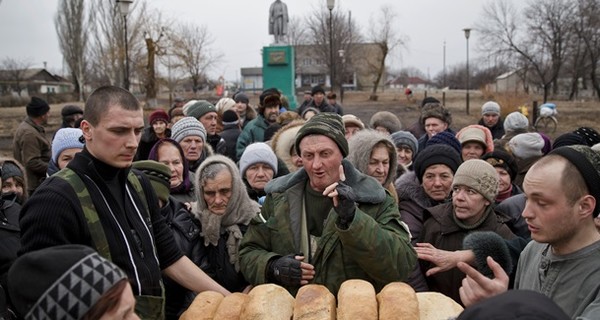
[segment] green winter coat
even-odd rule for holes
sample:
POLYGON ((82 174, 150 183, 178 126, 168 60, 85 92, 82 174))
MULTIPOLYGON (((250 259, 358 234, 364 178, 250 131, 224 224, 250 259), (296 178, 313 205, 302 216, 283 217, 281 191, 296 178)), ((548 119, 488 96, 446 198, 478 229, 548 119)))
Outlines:
POLYGON ((259 114, 256 118, 249 122, 245 126, 238 138, 236 146, 236 154, 238 159, 241 157, 246 147, 251 144, 255 142, 264 142, 264 131, 268 128, 269 124, 262 114, 259 114))
MULTIPOLYGON (((349 279, 362 279, 371 282, 378 292, 387 284, 396 281, 405 281, 416 263, 416 254, 410 243, 410 237, 406 227, 401 223, 397 205, 377 181, 357 171, 347 160, 342 160, 347 182, 354 190, 358 197, 356 215, 347 230, 339 229, 336 225, 337 215, 333 209, 329 213, 324 225, 322 236, 318 241, 316 251, 310 262, 315 268, 316 274, 312 283, 323 284, 336 296, 343 281, 349 279)), ((273 181, 265 187, 268 194, 258 219, 253 220, 240 246, 241 271, 249 282, 255 285, 266 283, 265 269, 270 258, 301 252, 302 234, 300 229, 303 195, 308 178, 304 168, 273 181)), ((299 288, 287 288, 294 295, 299 288)))

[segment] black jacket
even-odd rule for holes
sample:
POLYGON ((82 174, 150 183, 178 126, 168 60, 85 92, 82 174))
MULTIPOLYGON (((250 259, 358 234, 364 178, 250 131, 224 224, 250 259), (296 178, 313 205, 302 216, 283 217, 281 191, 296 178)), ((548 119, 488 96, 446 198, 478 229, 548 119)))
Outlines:
MULTIPOLYGON (((135 157, 136 161, 139 160, 147 160, 150 152, 155 143, 160 140, 155 134, 152 126, 144 128, 138 147, 137 152, 135 157)), ((171 130, 167 128, 166 131, 166 137, 171 137, 171 130)))
POLYGON ((241 130, 237 124, 232 124, 228 125, 225 125, 220 135, 225 142, 225 148, 226 152, 223 154, 228 157, 233 160, 231 161, 237 162, 236 152, 236 148, 237 140, 240 134, 241 134, 241 130))

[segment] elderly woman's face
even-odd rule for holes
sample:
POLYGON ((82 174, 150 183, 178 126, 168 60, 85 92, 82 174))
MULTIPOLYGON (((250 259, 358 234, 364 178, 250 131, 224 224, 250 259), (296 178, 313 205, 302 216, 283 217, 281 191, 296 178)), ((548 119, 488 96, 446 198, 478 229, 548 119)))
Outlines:
POLYGON ((177 147, 170 143, 162 143, 159 148, 157 155, 158 161, 168 166, 171 170, 170 187, 174 188, 180 185, 183 181, 183 168, 184 170, 183 160, 179 151, 177 147))
POLYGON ((203 197, 211 214, 221 215, 225 214, 227 207, 232 195, 232 178, 231 173, 227 170, 223 170, 217 174, 214 179, 207 179, 203 185, 203 197))
POLYGON ((265 163, 257 163, 248 167, 245 172, 245 177, 248 182, 253 189, 262 191, 267 183, 273 179, 274 173, 273 169, 265 163))
POLYGON ((427 195, 431 198, 437 201, 441 201, 447 198, 451 191, 452 182, 454 176, 452 170, 447 166, 443 164, 436 164, 430 166, 426 168, 422 178, 422 186, 427 195))

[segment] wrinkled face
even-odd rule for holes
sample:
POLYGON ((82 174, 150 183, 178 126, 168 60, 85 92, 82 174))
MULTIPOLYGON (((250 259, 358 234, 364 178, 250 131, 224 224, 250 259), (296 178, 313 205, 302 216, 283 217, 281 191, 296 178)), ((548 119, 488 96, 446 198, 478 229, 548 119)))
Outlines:
POLYGON ((527 200, 524 208, 522 214, 528 225, 533 240, 552 245, 554 249, 562 248, 572 242, 578 233, 577 207, 580 206, 580 201, 570 204, 565 194, 565 190, 561 180, 562 174, 565 164, 564 162, 555 162, 541 166, 534 166, 527 173, 524 180, 523 185, 524 192, 527 200))
POLYGON ((232 176, 228 170, 223 170, 217 174, 214 179, 207 179, 203 185, 203 197, 211 214, 222 215, 226 213, 227 206, 232 195, 232 176))
POLYGON ((499 115, 494 113, 487 113, 482 116, 483 122, 486 127, 492 127, 496 125, 498 123, 499 119, 499 115))
POLYGON ((355 126, 351 125, 349 125, 345 127, 345 136, 348 141, 354 134, 361 130, 360 127, 355 126))
POLYGON ((83 150, 82 148, 70 148, 62 151, 57 158, 57 164, 59 169, 62 169, 66 167, 69 162, 73 159, 75 155, 83 150))
POLYGON ((297 168, 301 168, 303 166, 302 162, 302 158, 296 153, 296 150, 294 146, 292 146, 290 152, 291 157, 293 165, 297 168))
POLYGON ((202 156, 202 152, 204 144, 204 142, 200 136, 188 136, 181 140, 180 145, 182 147, 186 159, 191 162, 198 160, 202 156))
POLYGON ((425 192, 428 196, 436 201, 441 201, 447 198, 451 191, 451 187, 453 179, 453 173, 451 169, 447 166, 442 164, 435 164, 427 167, 423 175, 422 184, 425 192))
POLYGON ((14 178, 15 177, 10 177, 2 181, 1 186, 2 184, 2 193, 4 194, 11 193, 15 193, 17 196, 22 197, 24 192, 23 186, 17 182, 14 178))
POLYGON ((101 161, 115 168, 125 168, 129 167, 134 159, 144 125, 142 109, 136 110, 126 110, 119 106, 110 106, 107 112, 101 116, 96 126, 92 126, 87 120, 83 120, 81 124, 81 128, 86 141, 86 147, 91 154, 101 161))
POLYGON ((312 97, 314 101, 317 106, 322 104, 324 100, 325 96, 323 93, 319 92, 317 93, 315 93, 312 97))
POLYGON ((214 135, 216 134, 217 126, 217 113, 215 112, 208 112, 198 119, 204 126, 206 130, 208 135, 214 135))
POLYGON ((413 159, 413 152, 411 148, 407 146, 403 145, 398 146, 400 147, 396 147, 397 158, 398 160, 398 164, 405 165, 405 166, 411 164, 411 163, 413 159))
POLYGON ((469 225, 474 224, 480 220, 487 206, 491 203, 482 196, 479 192, 469 187, 461 185, 455 185, 452 189, 452 201, 454 208, 454 213, 457 218, 469 225))
POLYGON ((170 143, 162 143, 159 148, 157 155, 158 161, 166 165, 170 168, 171 172, 170 184, 170 188, 174 188, 180 185, 183 181, 183 173, 184 167, 183 160, 177 147, 170 143))
POLYGON ((267 121, 271 123, 274 123, 279 115, 279 106, 271 106, 264 109, 264 116, 267 121))
POLYGON ((167 123, 161 120, 157 120, 159 121, 155 121, 152 125, 152 127, 156 135, 160 137, 164 136, 167 127, 167 123))
POLYGON ((135 314, 135 307, 136 301, 133 295, 131 286, 128 282, 126 286, 121 295, 116 306, 101 316, 99 320, 137 320, 141 319, 135 314))
POLYGON ((299 146, 301 152, 302 164, 308 175, 310 182, 310 186, 315 190, 320 192, 324 191, 326 187, 340 180, 339 169, 343 158, 342 154, 337 145, 333 140, 323 135, 308 135, 302 139, 299 146))
POLYGON ((273 179, 274 173, 273 169, 265 163, 257 163, 248 167, 245 172, 245 177, 248 182, 253 189, 262 191, 267 183, 273 179))
POLYGON ((510 175, 508 171, 501 167, 495 167, 496 170, 499 176, 499 193, 505 192, 510 189, 512 181, 510 175))
POLYGON ((235 105, 235 109, 239 116, 241 117, 245 115, 248 105, 245 103, 241 102, 237 102, 235 105))
POLYGON ((468 141, 463 144, 461 149, 462 157, 463 161, 466 161, 470 159, 478 159, 483 155, 485 151, 484 147, 481 143, 473 141, 468 141))
POLYGON ((448 128, 448 124, 445 122, 437 118, 431 117, 430 117, 425 120, 424 124, 425 130, 429 138, 440 132, 444 131, 448 128))
POLYGON ((390 163, 390 157, 386 147, 384 146, 378 146, 372 150, 367 169, 367 174, 375 178, 379 183, 383 185, 389 173, 390 163))

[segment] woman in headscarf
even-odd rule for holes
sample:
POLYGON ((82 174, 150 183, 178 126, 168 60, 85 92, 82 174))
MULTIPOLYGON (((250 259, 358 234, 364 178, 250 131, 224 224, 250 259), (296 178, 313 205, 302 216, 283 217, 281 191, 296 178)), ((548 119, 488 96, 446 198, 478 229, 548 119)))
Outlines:
POLYGON ((193 188, 193 174, 189 172, 188 166, 188 162, 185 157, 183 150, 179 144, 174 139, 166 138, 158 141, 151 150, 148 159, 160 162, 169 166, 171 170, 170 189, 170 194, 177 200, 183 203, 196 201, 196 197, 193 188))

